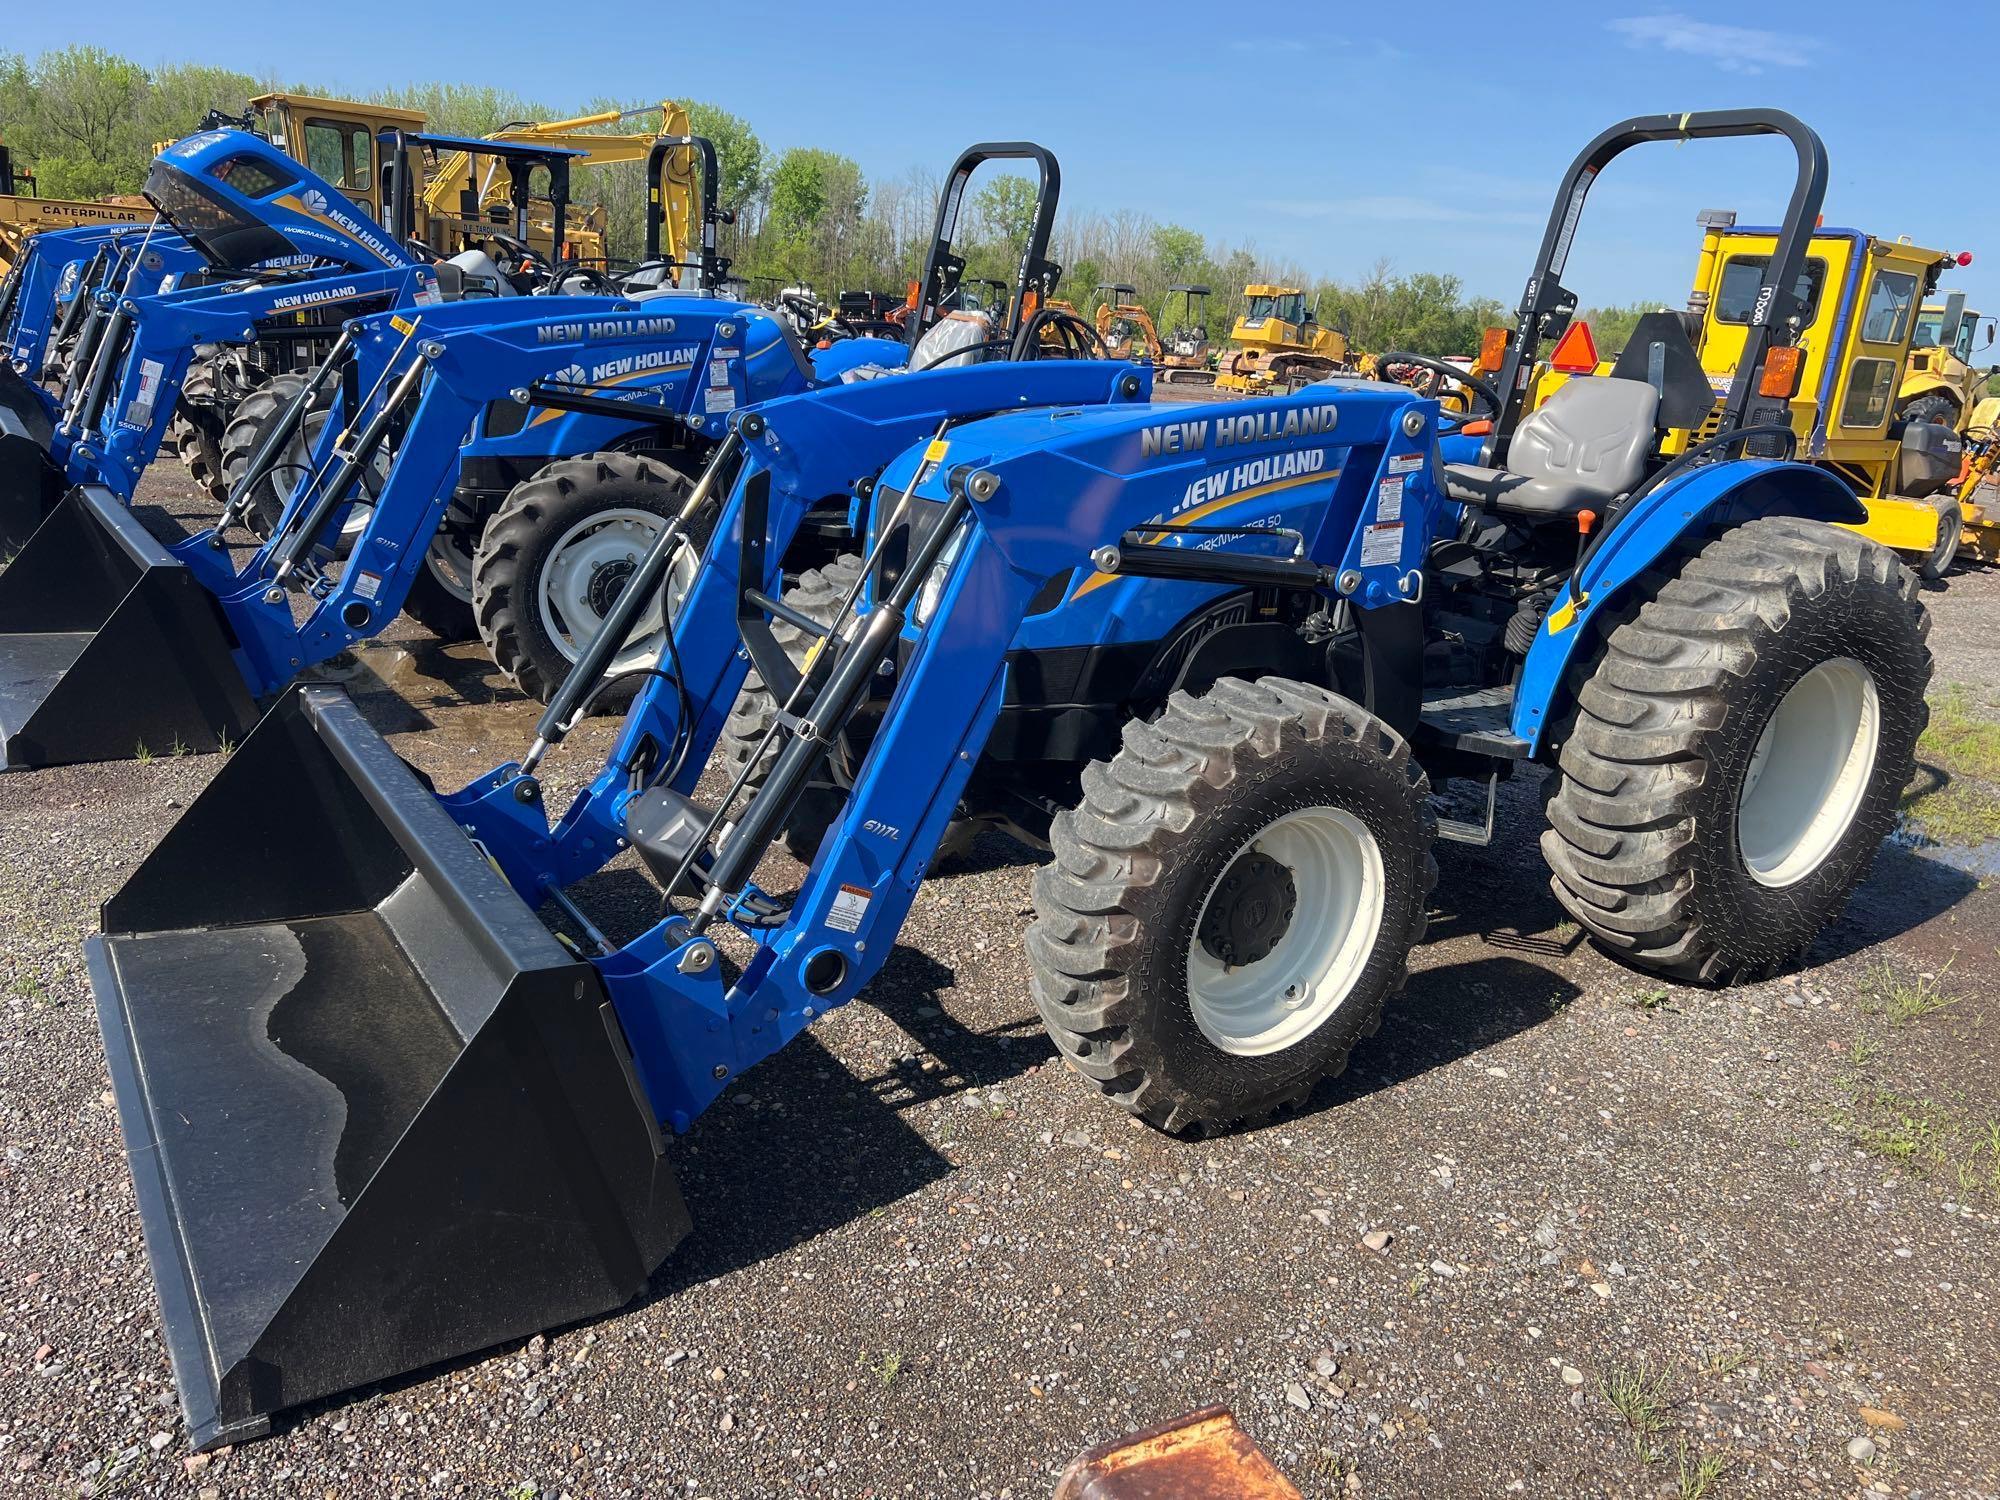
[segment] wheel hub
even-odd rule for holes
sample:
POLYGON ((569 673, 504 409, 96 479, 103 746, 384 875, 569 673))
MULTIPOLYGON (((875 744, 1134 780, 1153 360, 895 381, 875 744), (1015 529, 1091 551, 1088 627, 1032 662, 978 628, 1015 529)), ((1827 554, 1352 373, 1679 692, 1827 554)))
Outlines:
POLYGON ((1291 869, 1261 852, 1249 852, 1234 863, 1207 904, 1200 921, 1199 936, 1206 953, 1221 963, 1232 966, 1256 963, 1268 956, 1288 931, 1297 906, 1297 890, 1291 869))
POLYGON ((636 569, 636 563, 620 558, 602 564, 594 569, 586 586, 585 596, 593 613, 600 617, 607 615, 636 569))

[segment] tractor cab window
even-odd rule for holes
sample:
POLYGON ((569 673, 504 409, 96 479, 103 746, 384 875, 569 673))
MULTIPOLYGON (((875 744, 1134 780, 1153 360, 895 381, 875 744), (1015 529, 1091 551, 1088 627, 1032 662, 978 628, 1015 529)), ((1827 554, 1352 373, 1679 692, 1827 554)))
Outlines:
POLYGON ((367 193, 373 184, 373 146, 369 129, 361 124, 308 118, 304 126, 305 161, 311 170, 332 184, 352 192, 367 193))
POLYGON ((1917 277, 1913 274, 1883 270, 1877 273, 1868 295, 1860 336, 1865 343, 1896 344, 1902 341, 1912 313, 1917 293, 1917 277))
POLYGON ((1925 309, 1918 317, 1912 337, 1912 348, 1934 348, 1943 344, 1942 327, 1944 309, 1925 309))
POLYGON ((1305 302, 1303 293, 1293 293, 1279 296, 1259 295, 1250 297, 1246 315, 1249 319, 1272 318, 1289 323, 1301 323, 1305 321, 1305 302))
POLYGON ((1975 339, 1980 319, 1977 313, 1967 312, 1962 315, 1953 345, 1955 354, 1961 361, 1969 363, 1973 357, 1975 339))
MULTIPOLYGON (((1770 264, 1769 255, 1731 257, 1725 264, 1715 307, 1715 318, 1721 324, 1749 325, 1770 264)), ((1804 323, 1809 326, 1817 316, 1827 269, 1825 259, 1814 257, 1807 260, 1795 289, 1804 306, 1804 323)))

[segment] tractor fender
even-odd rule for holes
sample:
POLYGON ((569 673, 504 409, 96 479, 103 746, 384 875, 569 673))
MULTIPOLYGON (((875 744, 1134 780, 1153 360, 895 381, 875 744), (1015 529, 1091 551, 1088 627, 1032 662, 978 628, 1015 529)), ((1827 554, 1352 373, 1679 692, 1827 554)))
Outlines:
POLYGON ((1635 583, 1666 554, 1691 542, 1699 546, 1726 529, 1763 516, 1789 515, 1839 524, 1865 521, 1867 509, 1848 486, 1825 469, 1798 463, 1738 459, 1702 466, 1647 493, 1598 546, 1583 570, 1580 599, 1565 585, 1547 611, 1524 663, 1514 705, 1513 730, 1539 757, 1548 727, 1563 720, 1606 632, 1626 616, 1635 583))

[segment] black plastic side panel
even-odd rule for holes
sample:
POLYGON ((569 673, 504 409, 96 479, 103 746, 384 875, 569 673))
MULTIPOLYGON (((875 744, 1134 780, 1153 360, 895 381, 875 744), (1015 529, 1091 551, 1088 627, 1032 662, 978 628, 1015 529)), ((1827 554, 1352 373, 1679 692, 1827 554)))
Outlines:
POLYGON ((141 753, 212 750, 243 737, 255 721, 255 708, 231 653, 232 643, 221 609, 189 571, 151 536, 122 502, 100 485, 72 487, 0 576, 0 735, 9 769, 131 758, 141 753))

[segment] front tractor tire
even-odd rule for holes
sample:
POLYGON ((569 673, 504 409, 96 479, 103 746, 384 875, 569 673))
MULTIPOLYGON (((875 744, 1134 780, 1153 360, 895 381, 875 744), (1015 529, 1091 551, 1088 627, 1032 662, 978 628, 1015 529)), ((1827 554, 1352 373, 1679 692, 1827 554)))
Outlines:
POLYGON ((1766 977, 1799 958, 1863 878, 1892 823, 1928 713, 1923 696, 1933 668, 1916 580, 1887 549, 1852 532, 1794 517, 1772 517, 1745 523, 1710 542, 1631 619, 1612 632, 1602 659, 1580 691, 1575 724, 1563 748, 1543 846, 1560 904, 1604 947, 1625 962, 1690 982, 1721 984, 1766 977))
MULTIPOLYGON (((471 594, 477 629, 501 671, 524 693, 545 702, 554 694, 667 520, 681 511, 693 484, 685 474, 653 459, 617 451, 552 462, 512 490, 479 537, 471 566, 471 594)), ((610 674, 624 679, 599 697, 599 706, 611 711, 627 706, 664 648, 662 607, 656 601, 641 617, 632 639, 613 659, 610 674)), ((666 592, 672 606, 691 584, 715 517, 707 509, 674 560, 666 592)))
POLYGON ((1050 837, 1056 858, 1036 875, 1034 922, 1027 935, 1036 1007, 1065 1058, 1099 1090, 1163 1130, 1222 1129, 1301 1104, 1321 1080, 1342 1071, 1355 1044, 1378 1028, 1385 1001, 1405 983, 1407 955, 1421 938, 1436 870, 1427 780, 1403 740, 1361 708, 1318 686, 1269 676, 1255 681, 1224 679, 1199 696, 1176 692, 1156 719, 1127 723, 1119 753, 1084 769, 1082 802, 1056 816, 1050 837))

